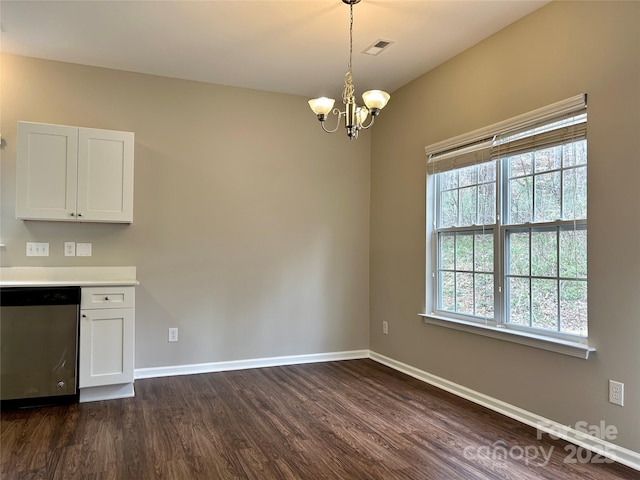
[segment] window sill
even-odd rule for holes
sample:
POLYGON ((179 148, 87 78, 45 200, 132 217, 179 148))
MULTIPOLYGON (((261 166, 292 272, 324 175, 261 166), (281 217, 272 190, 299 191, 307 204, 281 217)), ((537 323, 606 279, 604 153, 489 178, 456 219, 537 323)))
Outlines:
POLYGON ((426 314, 418 314, 423 318, 425 323, 475 334, 528 346, 554 352, 579 358, 588 359, 590 354, 596 352, 595 348, 583 343, 575 342, 547 337, 526 332, 516 331, 501 327, 488 326, 466 321, 453 319, 446 319, 426 314))

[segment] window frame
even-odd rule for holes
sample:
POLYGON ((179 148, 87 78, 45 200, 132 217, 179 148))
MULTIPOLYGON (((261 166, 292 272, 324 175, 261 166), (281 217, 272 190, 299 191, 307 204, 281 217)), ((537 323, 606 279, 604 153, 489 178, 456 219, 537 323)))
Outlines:
MULTIPOLYGON (((434 192, 433 196, 437 198, 431 200, 433 220, 432 225, 433 230, 430 248, 432 252, 433 264, 433 283, 432 300, 433 302, 431 311, 437 315, 444 318, 449 317, 460 320, 481 323, 487 325, 497 326, 499 322, 487 318, 483 321, 479 320, 477 317, 461 313, 442 310, 437 307, 440 302, 441 293, 437 286, 440 284, 439 271, 440 259, 438 253, 440 250, 433 245, 439 241, 439 233, 458 235, 459 234, 470 234, 474 236, 479 233, 484 233, 490 230, 493 234, 493 256, 494 298, 496 298, 497 290, 498 286, 495 280, 497 277, 496 263, 497 255, 497 239, 496 235, 498 226, 498 210, 494 205, 494 223, 487 225, 475 225, 459 227, 460 226, 437 228, 438 220, 437 215, 441 210, 441 197, 436 194, 440 192, 437 175, 434 175, 432 181, 432 190, 427 190, 434 192)), ((494 182, 495 186, 496 200, 495 206, 500 200, 500 193, 498 187, 499 182, 498 175, 500 170, 496 167, 494 182)), ((494 319, 497 314, 497 302, 494 301, 494 319)), ((472 272, 475 276, 476 272, 474 264, 472 272)), ((454 274, 461 270, 453 269, 454 274)), ((478 186, 480 182, 476 182, 474 185, 478 186)), ((460 187, 455 188, 459 191, 460 187)), ((429 207, 429 200, 427 203, 429 207)))
MULTIPOLYGON (((495 163, 495 224, 437 228, 436 215, 441 210, 435 172, 429 169, 426 180, 427 206, 426 233, 427 237, 425 309, 421 315, 427 323, 487 336, 587 359, 596 349, 589 345, 589 337, 570 333, 518 325, 505 321, 509 310, 507 290, 507 232, 524 228, 531 232, 551 229, 557 232, 570 226, 575 229, 586 229, 587 220, 558 220, 549 222, 521 224, 502 223, 501 212, 506 214, 508 185, 505 155, 489 160, 495 163), (437 309, 441 293, 438 287, 440 280, 438 250, 435 245, 439 240, 439 234, 475 234, 488 231, 493 233, 493 269, 494 311, 492 319, 437 309)), ((468 155, 487 148, 488 140, 516 128, 528 128, 541 118, 556 118, 561 115, 586 110, 586 95, 580 95, 552 105, 425 148, 430 164, 435 153, 448 163, 446 171, 476 164, 468 155), (464 153, 463 165, 457 166, 449 158, 456 150, 464 153)), ((553 279, 557 284, 557 292, 562 281, 559 264, 553 279)), ((473 308, 475 313, 476 290, 473 282, 473 308)), ((472 274, 477 273, 475 261, 472 257, 472 274)), ((559 313, 561 300, 558 292, 557 304, 559 313)), ((561 315, 555 319, 559 328, 561 324, 561 315)), ((461 188, 458 183, 456 187, 459 193, 461 188)), ((564 171, 563 164, 558 170, 564 171)), ((529 271, 529 280, 533 277, 529 271)))

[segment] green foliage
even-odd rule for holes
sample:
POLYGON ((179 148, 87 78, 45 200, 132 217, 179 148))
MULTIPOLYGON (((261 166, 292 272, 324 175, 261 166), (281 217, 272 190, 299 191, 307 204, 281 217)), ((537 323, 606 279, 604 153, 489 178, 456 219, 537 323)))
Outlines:
MULTIPOLYGON (((587 220, 587 196, 586 139, 574 142, 503 158, 506 216, 503 220, 508 227, 505 231, 505 282, 507 308, 505 321, 512 324, 585 336, 587 332, 587 233, 585 223, 570 225, 569 221, 587 220)), ((438 267, 439 309, 484 318, 492 318, 494 314, 494 245, 497 204, 496 161, 437 174, 439 205, 437 223, 438 229, 459 229, 439 232, 438 267), (459 227, 470 227, 462 232, 459 227)))
POLYGON ((493 262, 494 251, 492 231, 479 232, 443 233, 439 236, 440 251, 439 266, 439 281, 440 301, 439 308, 449 311, 486 318, 492 318, 494 309, 493 262))

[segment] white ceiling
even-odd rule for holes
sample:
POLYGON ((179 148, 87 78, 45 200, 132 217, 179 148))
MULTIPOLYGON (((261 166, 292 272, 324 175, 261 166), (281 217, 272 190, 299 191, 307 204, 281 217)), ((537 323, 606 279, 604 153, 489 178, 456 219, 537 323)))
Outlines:
MULTIPOLYGON (((7 53, 172 77, 313 97, 324 95, 340 98, 344 75, 347 70, 349 47, 349 7, 339 0, 117 1, 48 1, 2 0, 0 4, 0 49, 7 53)), ((362 0, 354 9, 353 77, 357 95, 373 87, 391 92, 545 4, 549 0, 443 0, 362 0), (394 41, 392 45, 377 57, 360 53, 379 39, 394 41)))

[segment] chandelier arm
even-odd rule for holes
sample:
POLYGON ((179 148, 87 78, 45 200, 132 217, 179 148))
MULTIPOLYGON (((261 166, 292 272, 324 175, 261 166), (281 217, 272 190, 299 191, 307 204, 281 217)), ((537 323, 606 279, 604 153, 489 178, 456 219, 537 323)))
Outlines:
POLYGON ((374 123, 375 119, 375 116, 371 115, 371 120, 369 124, 365 126, 363 125, 360 127, 363 129, 367 129, 371 127, 374 123))
POLYGON ((322 129, 327 133, 333 133, 337 131, 340 125, 340 120, 341 116, 345 115, 346 112, 342 112, 337 108, 335 108, 332 112, 333 114, 337 116, 337 120, 336 127, 332 130, 328 130, 326 129, 324 121, 321 122, 322 129))

